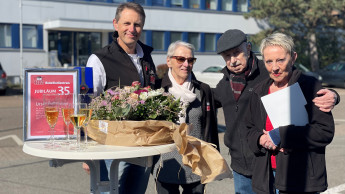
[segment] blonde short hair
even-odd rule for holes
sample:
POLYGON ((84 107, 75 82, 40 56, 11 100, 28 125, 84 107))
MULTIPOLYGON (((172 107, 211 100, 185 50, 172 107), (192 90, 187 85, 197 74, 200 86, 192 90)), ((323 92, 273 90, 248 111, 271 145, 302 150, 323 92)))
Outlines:
POLYGON ((266 47, 271 46, 279 46, 281 47, 288 52, 292 56, 295 51, 294 46, 294 42, 291 36, 281 33, 277 32, 270 35, 261 41, 260 48, 261 55, 264 57, 264 56, 263 52, 266 47))

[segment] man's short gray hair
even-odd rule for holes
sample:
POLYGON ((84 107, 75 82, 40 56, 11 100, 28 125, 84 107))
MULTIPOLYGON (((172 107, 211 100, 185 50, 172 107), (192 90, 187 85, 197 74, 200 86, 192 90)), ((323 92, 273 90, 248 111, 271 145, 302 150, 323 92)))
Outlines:
POLYGON ((119 5, 116 11, 115 17, 116 21, 120 21, 119 20, 121 16, 122 11, 125 9, 129 9, 133 10, 138 13, 141 17, 143 24, 144 27, 146 15, 145 14, 143 7, 139 4, 132 2, 125 2, 127 3, 123 3, 119 5))
POLYGON ((168 48, 167 55, 169 57, 175 56, 174 55, 174 54, 177 48, 181 46, 185 47, 191 50, 193 58, 194 56, 194 52, 195 48, 192 44, 182 41, 176 41, 172 43, 171 43, 168 48))
POLYGON ((294 50, 294 42, 291 36, 281 33, 277 32, 270 35, 264 39, 262 41, 260 45, 260 51, 263 57, 265 57, 264 56, 263 52, 266 47, 271 46, 279 46, 281 47, 288 52, 292 56, 295 51, 294 50))

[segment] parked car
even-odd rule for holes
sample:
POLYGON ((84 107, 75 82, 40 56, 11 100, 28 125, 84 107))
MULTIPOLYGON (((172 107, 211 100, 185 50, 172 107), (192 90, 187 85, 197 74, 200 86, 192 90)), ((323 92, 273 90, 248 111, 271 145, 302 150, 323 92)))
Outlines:
POLYGON ((295 65, 294 63, 295 67, 303 72, 303 74, 308 75, 314 77, 320 81, 322 81, 322 75, 321 77, 318 73, 310 71, 307 67, 299 63, 295 63, 295 65))
POLYGON ((196 77, 198 80, 203 82, 209 85, 210 85, 211 88, 215 88, 218 83, 223 77, 224 75, 221 71, 224 67, 225 66, 221 66, 215 65, 217 66, 210 66, 204 70, 200 72, 193 72, 196 77))
POLYGON ((0 62, 0 77, 1 75, 0 80, 0 94, 5 94, 7 86, 7 77, 6 73, 2 67, 0 62))
POLYGON ((331 64, 330 64, 325 67, 321 70, 320 71, 320 75, 322 76, 324 85, 340 87, 345 88, 345 62, 336 62, 331 64))

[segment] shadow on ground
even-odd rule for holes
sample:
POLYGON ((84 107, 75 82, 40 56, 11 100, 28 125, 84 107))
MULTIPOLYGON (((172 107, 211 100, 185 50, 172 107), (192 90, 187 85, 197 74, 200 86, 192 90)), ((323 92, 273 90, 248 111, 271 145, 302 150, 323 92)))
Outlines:
POLYGON ((9 96, 18 95, 22 95, 23 93, 23 89, 19 87, 8 87, 6 90, 5 94, 1 94, 4 95, 9 96))

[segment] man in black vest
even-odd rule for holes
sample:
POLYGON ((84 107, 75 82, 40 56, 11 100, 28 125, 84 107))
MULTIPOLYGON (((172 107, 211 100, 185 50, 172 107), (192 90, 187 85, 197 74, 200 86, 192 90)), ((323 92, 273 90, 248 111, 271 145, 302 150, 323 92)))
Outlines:
MULTIPOLYGON (((139 40, 145 21, 145 13, 141 5, 131 2, 120 4, 117 9, 113 25, 115 29, 113 36, 113 42, 90 56, 87 63, 87 67, 93 67, 93 75, 94 93, 97 95, 101 94, 103 91, 115 86, 130 86, 133 81, 139 81, 142 86, 151 86, 151 88, 155 88, 156 71, 151 55, 153 48, 143 44, 139 40)), ((120 162, 119 167, 119 194, 145 194, 150 173, 151 167, 144 167, 124 162, 120 162)), ((112 160, 105 160, 106 165, 109 173, 112 160)), ((85 170, 88 170, 88 166, 84 162, 83 166, 85 170)))

